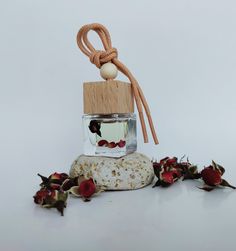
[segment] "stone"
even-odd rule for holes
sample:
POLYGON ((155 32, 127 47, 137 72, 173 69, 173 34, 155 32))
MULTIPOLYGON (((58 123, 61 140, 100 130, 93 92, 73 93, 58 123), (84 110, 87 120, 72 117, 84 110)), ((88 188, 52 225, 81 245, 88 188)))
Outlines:
POLYGON ((101 186, 106 190, 131 190, 141 188, 148 185, 153 181, 154 175, 152 164, 151 160, 146 156, 140 153, 135 152, 119 158, 115 158, 98 156, 92 156, 80 155, 73 163, 70 170, 70 176, 75 177, 79 175, 83 175, 87 178, 93 177, 93 178, 99 186, 101 186))

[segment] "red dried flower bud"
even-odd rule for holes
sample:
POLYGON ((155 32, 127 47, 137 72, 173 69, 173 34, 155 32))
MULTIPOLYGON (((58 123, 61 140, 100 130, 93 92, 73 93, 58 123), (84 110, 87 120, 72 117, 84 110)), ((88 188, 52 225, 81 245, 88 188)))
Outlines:
POLYGON ((161 176, 161 181, 162 181, 168 184, 173 184, 174 182, 174 176, 173 175, 174 173, 170 171, 166 171, 168 172, 163 172, 161 176))
POLYGON ((52 174, 48 177, 51 179, 55 179, 56 180, 61 178, 61 177, 60 173, 55 172, 55 173, 52 174))
POLYGON ((172 172, 174 178, 180 178, 182 175, 181 170, 177 168, 172 168, 170 172, 172 172))
POLYGON ((52 174, 49 176, 49 179, 54 180, 58 180, 63 181, 69 177, 68 174, 64 173, 58 173, 56 172, 52 174))
POLYGON ((101 140, 98 142, 98 146, 107 146, 108 142, 107 140, 101 140))
POLYGON ((211 186, 215 186, 220 185, 222 181, 221 174, 218 170, 214 170, 212 166, 210 166, 205 168, 201 171, 201 175, 203 180, 207 185, 211 186))
POLYGON ((116 147, 116 143, 114 142, 109 142, 107 145, 108 148, 115 148, 116 147))
POLYGON ((173 165, 177 164, 177 160, 179 160, 175 157, 171 158, 169 158, 166 162, 167 165, 173 165))
POLYGON ((94 182, 93 179, 88 179, 90 180, 85 180, 81 182, 78 189, 78 193, 83 197, 86 198, 90 198, 96 191, 96 187, 94 182))
POLYGON ((164 164, 169 158, 170 157, 166 157, 160 160, 160 164, 164 164))
POLYGON ((50 183, 48 187, 49 188, 55 190, 59 190, 61 185, 59 184, 54 183, 50 183))
POLYGON ((49 191, 45 189, 43 189, 38 191, 37 191, 35 195, 33 196, 34 200, 34 201, 36 204, 40 204, 42 205, 45 199, 49 194, 49 191))
POLYGON ((117 143, 115 144, 121 148, 125 146, 126 145, 126 141, 122 140, 121 140, 117 143))

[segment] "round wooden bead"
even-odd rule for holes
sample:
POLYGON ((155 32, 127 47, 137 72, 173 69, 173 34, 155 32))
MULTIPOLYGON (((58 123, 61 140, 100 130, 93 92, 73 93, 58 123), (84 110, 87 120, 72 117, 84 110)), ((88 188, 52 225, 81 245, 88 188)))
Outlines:
POLYGON ((100 74, 102 78, 106 80, 109 79, 115 79, 118 73, 117 66, 112 63, 106 63, 102 65, 100 69, 100 74))

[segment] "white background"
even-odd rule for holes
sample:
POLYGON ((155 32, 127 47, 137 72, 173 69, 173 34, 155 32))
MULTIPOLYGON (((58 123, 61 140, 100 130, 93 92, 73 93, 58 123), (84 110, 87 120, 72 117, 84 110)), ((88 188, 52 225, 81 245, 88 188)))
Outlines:
MULTIPOLYGON (((149 103, 161 145, 154 146, 151 140, 149 144, 143 144, 140 126, 138 132, 139 151, 158 159, 167 155, 180 157, 185 154, 201 168, 205 165, 209 165, 212 159, 226 167, 225 179, 236 185, 235 157, 236 139, 235 99, 236 65, 236 2, 232 0, 164 0, 120 1, 104 0, 95 1, 63 0, 0 0, 0 166, 1 170, 0 235, 0 251, 49 251, 96 250, 100 251, 113 250, 159 250, 163 251, 180 250, 222 250, 231 251, 235 250, 235 202, 236 196, 235 191, 228 189, 221 189, 208 193, 196 188, 199 184, 193 181, 178 183, 167 189, 147 187, 138 191, 104 193, 87 203, 74 199, 70 199, 63 218, 56 211, 42 209, 33 204, 32 196, 38 188, 39 179, 37 173, 48 175, 54 171, 68 171, 72 162, 82 151, 81 117, 82 113, 82 82, 100 80, 99 72, 79 50, 75 40, 78 29, 86 23, 99 22, 105 25, 110 31, 114 46, 119 50, 119 57, 130 69, 139 81, 149 103)), ((92 33, 90 37, 97 48, 101 48, 98 39, 92 33)), ((118 78, 125 80, 121 73, 118 78)))

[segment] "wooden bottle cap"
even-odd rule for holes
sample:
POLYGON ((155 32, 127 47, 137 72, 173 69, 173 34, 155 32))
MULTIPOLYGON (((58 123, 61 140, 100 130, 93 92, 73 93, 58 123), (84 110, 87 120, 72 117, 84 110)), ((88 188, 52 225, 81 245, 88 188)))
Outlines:
POLYGON ((83 87, 84 109, 84 114, 104 114, 125 113, 134 113, 134 103, 132 89, 131 84, 116 80, 108 80, 106 81, 92 82, 88 82, 84 83, 83 87))

